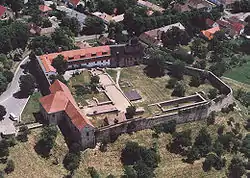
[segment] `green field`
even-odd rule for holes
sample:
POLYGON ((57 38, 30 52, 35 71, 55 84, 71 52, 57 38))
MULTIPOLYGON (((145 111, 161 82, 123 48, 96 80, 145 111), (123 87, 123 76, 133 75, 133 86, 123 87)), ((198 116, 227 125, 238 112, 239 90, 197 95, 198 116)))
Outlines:
POLYGON ((224 76, 235 80, 243 83, 250 84, 250 61, 248 61, 248 62, 242 65, 243 66, 236 67, 228 71, 224 74, 224 76))
POLYGON ((39 98, 43 97, 42 96, 40 92, 34 92, 30 97, 30 98, 26 106, 23 111, 22 115, 21 116, 21 121, 24 123, 31 122, 35 121, 35 118, 33 114, 37 112, 39 112, 40 107, 39 106, 39 98))

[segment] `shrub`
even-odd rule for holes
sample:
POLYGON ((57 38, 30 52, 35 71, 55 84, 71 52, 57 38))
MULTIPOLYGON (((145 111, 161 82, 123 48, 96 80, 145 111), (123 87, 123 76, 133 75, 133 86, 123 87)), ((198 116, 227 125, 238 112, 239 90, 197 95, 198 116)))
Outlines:
POLYGON ((125 114, 127 119, 129 119, 133 118, 133 117, 136 113, 136 107, 134 106, 128 106, 126 109, 126 114, 125 114))
POLYGON ((70 153, 67 153, 63 161, 63 164, 66 169, 72 172, 78 168, 80 164, 80 155, 78 154, 72 153, 68 152, 70 153))
POLYGON ((166 83, 166 88, 172 89, 173 87, 174 89, 174 87, 176 84, 178 80, 175 78, 170 78, 168 81, 167 85, 166 83))
POLYGON ((210 89, 208 93, 208 97, 209 99, 213 99, 217 97, 218 92, 217 89, 213 88, 214 89, 210 89))
POLYGON ((5 170, 6 173, 8 174, 14 171, 15 167, 14 162, 13 160, 8 160, 5 170))
POLYGON ((92 178, 100 178, 100 175, 99 174, 94 167, 88 167, 88 171, 91 177, 92 178))
POLYGON ((211 112, 207 119, 207 125, 213 125, 215 121, 215 112, 213 112, 215 111, 211 112))

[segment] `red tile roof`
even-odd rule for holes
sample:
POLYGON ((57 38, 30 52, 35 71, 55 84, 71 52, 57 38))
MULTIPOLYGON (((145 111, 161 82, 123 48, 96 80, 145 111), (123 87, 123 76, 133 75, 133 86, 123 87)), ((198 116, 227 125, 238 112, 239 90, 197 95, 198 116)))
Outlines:
POLYGON ((226 21, 222 20, 217 20, 216 23, 222 28, 226 28, 230 26, 230 23, 226 21))
POLYGON ((213 34, 218 31, 220 31, 220 28, 218 27, 213 27, 215 28, 206 29, 208 30, 203 30, 201 31, 203 35, 209 39, 210 41, 213 37, 213 34))
POLYGON ((206 20, 206 24, 210 27, 212 27, 215 22, 215 21, 212 20, 208 18, 206 20))
POLYGON ((0 5, 0 17, 4 14, 7 9, 6 7, 0 5))
POLYGON ((67 86, 58 80, 56 80, 50 87, 51 94, 40 98, 40 103, 45 110, 48 114, 55 113, 63 111, 65 111, 65 112, 71 120, 74 125, 80 130, 86 126, 89 125, 93 127, 94 127, 92 124, 80 110, 71 93, 67 86))
POLYGON ((78 6, 76 5, 81 1, 79 0, 70 0, 70 3, 74 5, 74 6, 78 6))
POLYGON ((51 8, 45 5, 39 5, 39 10, 43 12, 47 12, 53 10, 51 8))
POLYGON ((75 50, 65 51, 59 53, 55 53, 47 54, 40 56, 40 59, 44 67, 46 72, 52 71, 55 72, 57 71, 55 69, 51 64, 54 58, 58 56, 59 54, 63 55, 65 60, 70 61, 79 60, 83 60, 100 57, 109 56, 111 55, 110 48, 109 46, 99 46, 97 47, 93 47, 82 49, 75 50), (94 58, 90 56, 93 54, 95 54, 94 58))
POLYGON ((238 35, 243 28, 244 30, 244 25, 240 23, 239 23, 235 22, 237 23, 232 23, 232 28, 238 35))

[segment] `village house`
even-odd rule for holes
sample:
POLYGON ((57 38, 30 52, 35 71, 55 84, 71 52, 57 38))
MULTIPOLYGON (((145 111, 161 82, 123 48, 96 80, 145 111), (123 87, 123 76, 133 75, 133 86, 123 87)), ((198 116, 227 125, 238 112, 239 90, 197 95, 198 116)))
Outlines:
POLYGON ((68 87, 57 79, 49 88, 50 94, 40 98, 40 112, 43 117, 49 124, 53 124, 58 125, 68 144, 75 143, 79 143, 82 147, 82 149, 90 148, 95 146, 95 128, 90 121, 82 112, 79 108, 72 95, 68 87))
POLYGON ((220 31, 220 27, 217 26, 206 30, 202 30, 201 33, 202 36, 209 40, 213 39, 215 33, 219 31, 220 31))
POLYGON ((174 9, 179 12, 183 12, 190 11, 193 9, 197 9, 198 10, 202 9, 208 11, 208 12, 211 11, 212 8, 216 6, 208 1, 200 0, 189 0, 184 3, 186 4, 180 4, 178 3, 174 4, 173 10, 174 9))
POLYGON ((146 7, 150 10, 156 11, 162 13, 164 13, 162 12, 166 10, 165 9, 148 1, 138 0, 137 3, 137 4, 141 6, 146 7))
POLYGON ((156 29, 155 29, 142 33, 139 37, 140 40, 149 45, 159 46, 163 45, 162 44, 161 38, 162 32, 167 32, 168 30, 174 28, 172 27, 177 27, 182 30, 185 30, 185 27, 179 22, 174 24, 173 24, 156 29))
POLYGON ((74 18, 72 17, 77 18, 78 21, 80 22, 81 28, 84 26, 86 17, 87 17, 86 15, 75 10, 68 8, 64 6, 57 6, 57 10, 64 12, 65 12, 68 17, 72 18, 74 18))
POLYGON ((245 27, 244 23, 242 23, 239 19, 235 18, 230 18, 226 19, 220 19, 215 22, 214 21, 210 19, 206 19, 206 23, 208 27, 212 28, 213 27, 218 27, 225 32, 228 36, 232 38, 236 38, 244 32, 244 27, 245 27))
POLYGON ((115 16, 112 16, 104 12, 95 12, 93 13, 92 14, 92 15, 97 17, 103 20, 104 22, 104 23, 108 24, 112 21, 116 22, 120 22, 124 20, 124 14, 119 15, 115 16))
POLYGON ((43 5, 39 5, 39 11, 40 9, 41 13, 43 16, 47 16, 50 11, 52 11, 52 10, 49 6, 43 5))
POLYGON ((7 8, 3 6, 0 5, 0 19, 2 20, 6 18, 7 17, 7 13, 6 12, 7 8))

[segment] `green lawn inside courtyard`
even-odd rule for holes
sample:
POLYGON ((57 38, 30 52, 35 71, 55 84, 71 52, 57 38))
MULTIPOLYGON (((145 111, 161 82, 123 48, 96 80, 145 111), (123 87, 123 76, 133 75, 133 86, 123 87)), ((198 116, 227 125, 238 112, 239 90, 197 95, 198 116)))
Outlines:
MULTIPOLYGON (((148 105, 176 98, 176 97, 171 96, 173 89, 166 88, 166 83, 167 85, 169 78, 170 80, 170 76, 166 75, 162 77, 152 78, 148 77, 144 72, 143 70, 145 66, 141 65, 140 66, 136 66, 124 68, 121 69, 119 84, 123 92, 132 91, 130 90, 135 90, 141 95, 142 99, 142 100, 134 102, 135 105, 139 107, 143 107, 145 110, 145 115, 143 116, 148 116, 154 114, 154 110, 149 108, 154 108, 152 107, 148 107, 148 105)), ((185 96, 187 96, 197 93, 195 92, 203 91, 207 93, 209 89, 214 88, 208 83, 203 84, 198 87, 190 87, 189 85, 191 77, 192 76, 184 76, 183 82, 185 83, 186 88, 186 92, 185 96)))

